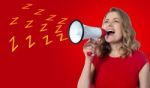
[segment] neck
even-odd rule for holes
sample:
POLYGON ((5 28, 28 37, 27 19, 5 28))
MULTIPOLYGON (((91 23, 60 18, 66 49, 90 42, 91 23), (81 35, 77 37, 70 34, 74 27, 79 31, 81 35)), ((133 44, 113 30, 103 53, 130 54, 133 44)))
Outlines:
POLYGON ((122 45, 122 43, 112 43, 110 44, 111 48, 110 56, 114 57, 118 57, 122 55, 121 54, 120 51, 121 53, 120 48, 122 45))

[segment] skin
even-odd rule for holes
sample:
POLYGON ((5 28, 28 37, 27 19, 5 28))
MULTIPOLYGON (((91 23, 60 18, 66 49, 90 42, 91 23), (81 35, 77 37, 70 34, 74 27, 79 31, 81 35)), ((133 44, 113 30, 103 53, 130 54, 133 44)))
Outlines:
POLYGON ((105 40, 109 43, 112 49, 110 55, 110 56, 115 57, 121 56, 120 55, 119 47, 120 48, 122 44, 121 42, 122 36, 122 31, 123 29, 122 24, 122 20, 118 13, 114 12, 111 12, 110 14, 109 12, 103 22, 102 28, 106 30, 106 31, 111 30, 112 30, 116 33, 108 35, 105 36, 105 40))
MULTIPOLYGON (((107 31, 110 30, 112 30, 116 33, 108 35, 105 36, 105 40, 110 44, 112 50, 111 51, 109 55, 112 57, 119 57, 121 55, 120 52, 121 43, 122 35, 122 31, 123 29, 122 24, 122 20, 118 13, 116 12, 112 12, 108 13, 106 17, 104 19, 102 27, 104 29, 107 31)), ((83 69, 80 77, 78 83, 77 87, 80 88, 90 88, 91 84, 91 80, 93 76, 93 73, 95 69, 94 65, 92 64, 93 56, 89 56, 88 57, 87 52, 92 52, 93 54, 95 53, 97 44, 100 43, 100 39, 98 39, 95 43, 95 41, 90 39, 85 45, 83 48, 83 51, 85 55, 85 61, 83 69), (91 46, 93 47, 88 47, 91 46)), ((141 70, 139 74, 139 76, 140 88, 150 88, 150 68, 149 63, 146 63, 141 70)))

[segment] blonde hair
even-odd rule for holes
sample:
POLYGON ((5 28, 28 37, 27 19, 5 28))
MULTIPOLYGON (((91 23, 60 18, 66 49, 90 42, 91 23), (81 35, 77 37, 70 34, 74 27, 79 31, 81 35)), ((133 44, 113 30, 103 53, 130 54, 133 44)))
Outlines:
MULTIPOLYGON (((138 41, 137 41, 135 37, 135 33, 132 26, 130 19, 127 13, 122 10, 118 8, 113 8, 115 7, 111 8, 107 14, 106 14, 105 18, 106 17, 108 13, 112 12, 117 12, 120 16, 122 20, 122 28, 123 26, 122 35, 123 35, 122 40, 122 45, 120 49, 120 50, 124 51, 121 53, 121 57, 124 57, 122 58, 129 56, 131 56, 133 51, 135 51, 139 49, 140 45, 138 41)), ((107 56, 110 52, 111 51, 111 47, 110 47, 109 43, 108 43, 103 39, 105 38, 102 38, 102 42, 99 46, 98 53, 99 56, 103 57, 107 56)))

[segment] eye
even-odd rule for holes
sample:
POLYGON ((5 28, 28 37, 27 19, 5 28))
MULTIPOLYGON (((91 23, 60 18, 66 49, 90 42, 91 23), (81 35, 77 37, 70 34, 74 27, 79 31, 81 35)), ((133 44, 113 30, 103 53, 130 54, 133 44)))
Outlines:
POLYGON ((120 23, 118 22, 120 21, 116 20, 113 22, 120 23))
POLYGON ((108 23, 108 20, 105 20, 104 23, 108 23))

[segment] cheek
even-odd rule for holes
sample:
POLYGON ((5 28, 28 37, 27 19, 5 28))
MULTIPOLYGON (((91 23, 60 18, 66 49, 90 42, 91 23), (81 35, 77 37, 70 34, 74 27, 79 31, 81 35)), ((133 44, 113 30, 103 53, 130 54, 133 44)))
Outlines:
POLYGON ((122 34, 123 27, 122 26, 118 24, 119 25, 116 25, 114 26, 116 30, 117 33, 122 34))
POLYGON ((106 29, 106 25, 103 24, 101 27, 101 28, 106 29))
POLYGON ((121 33, 117 34, 117 38, 116 36, 117 40, 121 40, 122 38, 123 37, 121 33))
POLYGON ((123 32, 122 34, 123 28, 119 25, 117 25, 115 29, 116 29, 116 36, 120 38, 122 38, 123 34, 123 32))
POLYGON ((120 29, 118 32, 117 30, 116 36, 119 40, 122 39, 123 35, 122 31, 120 29))

